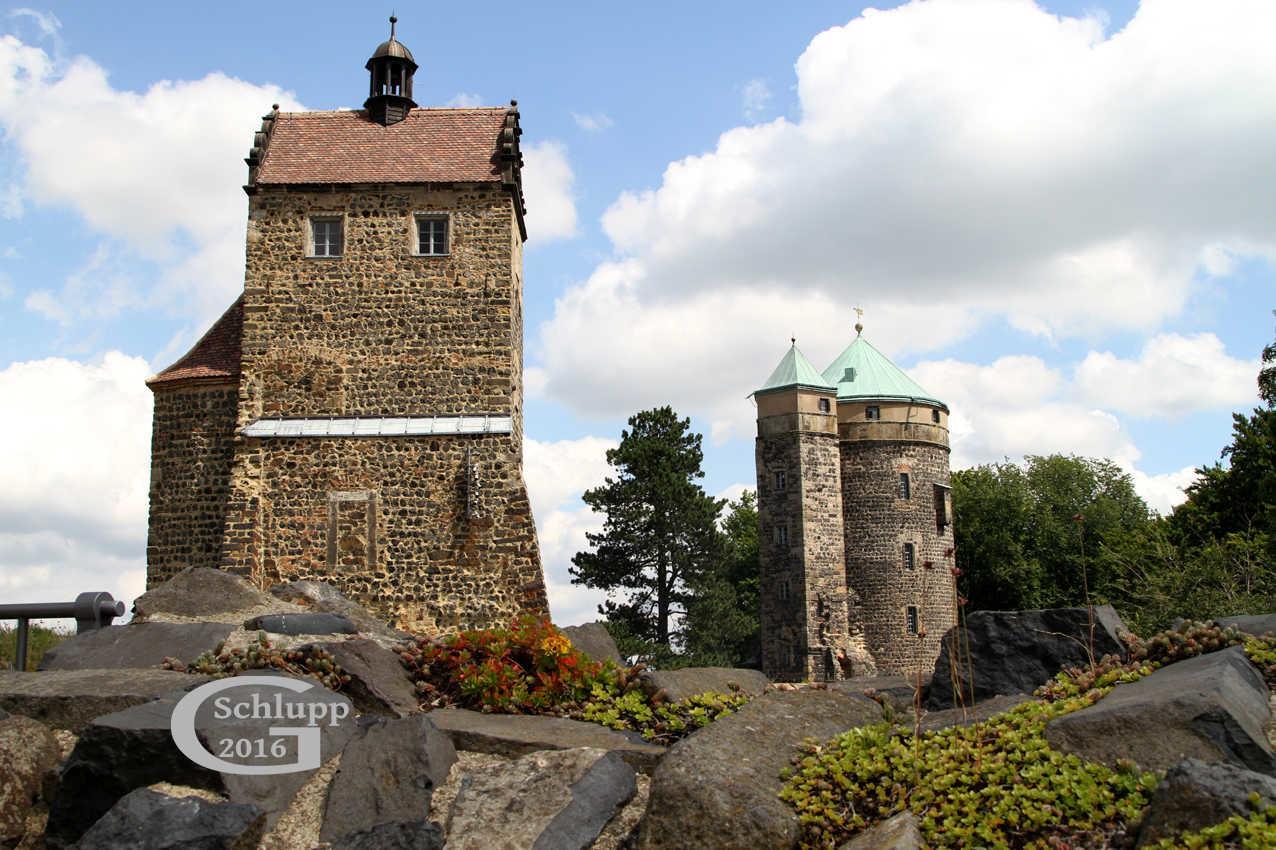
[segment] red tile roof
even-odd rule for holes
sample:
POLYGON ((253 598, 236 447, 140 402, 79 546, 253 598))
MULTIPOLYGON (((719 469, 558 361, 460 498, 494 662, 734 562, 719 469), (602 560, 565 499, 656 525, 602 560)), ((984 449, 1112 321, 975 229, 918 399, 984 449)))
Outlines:
POLYGON ((385 127, 367 118, 364 110, 279 113, 272 129, 256 179, 256 185, 451 182, 497 182, 502 178, 496 157, 508 111, 504 108, 416 108, 402 121, 385 127))
POLYGON ((239 377, 241 365, 241 350, 243 319, 243 301, 241 295, 185 356, 146 382, 153 390, 181 382, 211 379, 225 380, 239 377))

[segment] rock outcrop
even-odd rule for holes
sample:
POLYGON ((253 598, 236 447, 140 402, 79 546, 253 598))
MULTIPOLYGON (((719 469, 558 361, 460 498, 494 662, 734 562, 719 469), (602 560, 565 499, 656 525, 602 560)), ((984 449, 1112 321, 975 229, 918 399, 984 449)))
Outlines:
POLYGON ((0 846, 6 846, 21 839, 27 831, 28 819, 36 805, 42 801, 47 783, 61 760, 61 752, 54 734, 42 724, 28 718, 15 716, 0 719, 0 846))
POLYGON ((88 631, 76 635, 62 642, 45 653, 40 666, 40 670, 70 670, 159 667, 165 658, 170 656, 189 661, 207 651, 212 651, 238 628, 236 623, 202 622, 180 623, 158 622, 139 622, 88 631))
POLYGON ((704 667, 689 667, 674 670, 660 671, 644 671, 641 675, 642 688, 650 695, 661 694, 667 701, 676 701, 707 692, 731 693, 737 691, 751 695, 761 695, 770 681, 761 671, 742 668, 704 667))
POLYGON ((624 662, 613 639, 602 622, 592 622, 581 625, 564 627, 560 629, 577 650, 587 655, 594 660, 600 662, 610 661, 621 666, 624 662))
POLYGON ((1208 764, 1194 759, 1189 759, 1171 768, 1154 793, 1138 834, 1138 846, 1143 847, 1183 832, 1194 832, 1236 815, 1248 816, 1256 806, 1260 809, 1276 804, 1276 778, 1225 763, 1208 764))
POLYGON ((77 844, 77 850, 247 850, 256 846, 265 828, 266 814, 254 805, 226 802, 215 803, 198 796, 171 796, 146 788, 138 788, 123 797, 102 817, 87 830, 77 844))
POLYGON ((32 672, 0 671, 0 707, 9 712, 38 720, 53 728, 78 732, 95 718, 152 701, 164 695, 187 690, 209 681, 208 677, 157 669, 91 669, 32 672))

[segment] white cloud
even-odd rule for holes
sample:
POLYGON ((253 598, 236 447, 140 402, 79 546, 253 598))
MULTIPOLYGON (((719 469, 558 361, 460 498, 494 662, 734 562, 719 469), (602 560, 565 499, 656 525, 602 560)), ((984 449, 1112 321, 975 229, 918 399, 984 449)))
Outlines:
POLYGON ((107 590, 130 601, 144 583, 151 395, 143 383, 152 371, 144 360, 111 351, 97 362, 85 363, 57 358, 16 363, 0 371, 0 394, 10 415, 0 417, 0 585, 13 601, 62 601, 83 590, 107 590))
POLYGON ((483 105, 483 99, 479 94, 464 92, 460 92, 455 95, 445 103, 445 106, 457 108, 471 108, 478 107, 483 105))
POLYGON ((612 118, 603 112, 598 112, 583 114, 581 113, 571 112, 572 117, 578 127, 587 132, 599 132, 610 128, 615 125, 612 118))
POLYGON ((767 108, 773 96, 768 84, 762 79, 752 79, 741 88, 741 95, 744 115, 751 120, 759 117, 767 108))
MULTIPOLYGON (((1222 258, 1276 257, 1276 195, 1252 187, 1276 183, 1276 101, 1252 95, 1276 87, 1276 58, 1266 34, 1276 26, 1276 4, 1260 0, 1205 4, 1186 0, 1145 3, 1121 32, 1106 37, 1101 18, 1056 16, 1025 0, 933 0, 865 14, 814 37, 796 65, 801 117, 730 129, 710 151, 670 163, 655 188, 623 193, 602 217, 615 254, 562 300, 545 329, 547 394, 578 409, 598 406, 603 379, 640 370, 665 374, 671 393, 694 397, 703 409, 749 390, 760 377, 754 352, 796 304, 844 312, 859 301, 874 314, 915 308, 960 324, 919 320, 916 326, 947 340, 975 333, 991 319, 1049 338, 1131 331, 1151 333, 1182 311, 1196 274, 1229 271, 1222 258), (706 367, 691 340, 712 329, 715 360, 737 363, 706 396, 692 385, 706 367), (607 316, 605 346, 554 341, 562 330, 607 316), (599 283, 625 268, 626 290, 599 283), (662 346, 644 347, 657 327, 669 337, 662 346), (717 317, 703 306, 737 305, 717 317), (549 349, 571 343, 576 356, 549 349), (603 309, 624 301, 623 315, 603 309), (668 321, 696 314, 686 326, 668 321)), ((824 315, 809 310, 797 336, 828 323, 824 315)), ((875 343, 889 338, 871 321, 868 332, 875 343)), ((904 347, 917 351, 937 347, 912 338, 904 347)))
POLYGON ((1196 473, 1194 467, 1187 467, 1173 472, 1157 475, 1149 475, 1137 470, 1131 471, 1136 490, 1150 508, 1163 515, 1168 515, 1173 508, 1186 500, 1185 488, 1196 480, 1196 473))
POLYGON ((529 243, 534 244, 575 236, 577 232, 577 215, 574 198, 574 174, 569 163, 566 146, 559 142, 548 140, 543 142, 524 146, 523 188, 527 204, 527 220, 529 243))
MULTIPOLYGON (((99 233, 116 239, 140 256, 163 263, 162 280, 148 298, 205 321, 217 316, 241 289, 246 203, 240 187, 247 176, 242 162, 261 117, 273 103, 298 109, 296 100, 276 86, 253 84, 215 72, 195 81, 162 81, 139 93, 113 88, 104 69, 84 56, 60 64, 43 49, 4 35, 0 40, 0 127, 21 157, 24 170, 20 197, 29 203, 70 207, 99 233)), ((5 201, 6 214, 15 212, 18 201, 5 201)))
POLYGON ((1109 352, 1090 352, 1077 368, 1075 379, 1079 395, 1090 403, 1142 417, 1176 417, 1203 410, 1232 409, 1257 400, 1255 377, 1259 364, 1228 356, 1221 341, 1212 332, 1192 335, 1164 334, 1156 336, 1146 342, 1138 358, 1133 360, 1121 359, 1109 352))

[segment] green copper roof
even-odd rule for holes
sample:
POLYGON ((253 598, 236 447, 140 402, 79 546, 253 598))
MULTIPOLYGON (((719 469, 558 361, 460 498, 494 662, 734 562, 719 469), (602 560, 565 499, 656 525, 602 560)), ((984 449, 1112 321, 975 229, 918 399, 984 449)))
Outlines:
POLYGON ((838 400, 861 399, 906 400, 946 407, 943 403, 928 393, 862 337, 858 336, 822 373, 823 381, 837 386, 838 400))
POLYGON ((760 393, 795 387, 801 387, 831 392, 836 388, 827 382, 793 343, 764 385, 755 392, 760 393))

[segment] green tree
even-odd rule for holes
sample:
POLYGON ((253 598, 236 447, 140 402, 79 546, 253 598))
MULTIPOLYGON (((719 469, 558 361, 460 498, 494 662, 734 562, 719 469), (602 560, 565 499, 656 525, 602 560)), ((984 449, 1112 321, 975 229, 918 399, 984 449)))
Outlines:
POLYGON ((1106 543, 1149 523, 1149 509, 1137 494, 1130 476, 1108 460, 1056 454, 1027 457, 1022 465, 1007 462, 954 472, 953 483, 957 562, 962 571, 961 588, 975 609, 1009 609, 1076 605, 1102 598, 1112 581, 1108 562, 1098 556, 1106 543))
POLYGON ((685 652, 697 665, 740 666, 757 663, 760 657, 760 617, 758 607, 759 570, 757 493, 747 489, 739 499, 728 503, 727 512, 721 523, 724 545, 722 557, 699 575, 691 584, 685 628, 685 652))
POLYGON ((584 494, 584 502, 605 517, 602 533, 586 535, 592 551, 579 552, 572 558, 572 583, 607 591, 608 597, 599 610, 620 632, 667 649, 678 635, 678 619, 686 615, 691 588, 722 556, 723 543, 716 522, 723 503, 707 495, 696 481, 703 477, 701 435, 690 431, 690 419, 680 419, 669 406, 639 412, 630 418, 617 448, 607 451, 607 461, 618 473, 584 494))
MULTIPOLYGON (((1259 395, 1270 409, 1276 405, 1276 340, 1263 349, 1261 356, 1263 365, 1260 370, 1258 377, 1259 395)), ((1276 317, 1276 310, 1272 314, 1276 317)))

